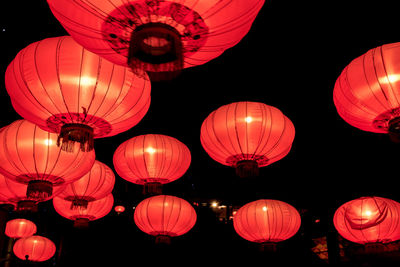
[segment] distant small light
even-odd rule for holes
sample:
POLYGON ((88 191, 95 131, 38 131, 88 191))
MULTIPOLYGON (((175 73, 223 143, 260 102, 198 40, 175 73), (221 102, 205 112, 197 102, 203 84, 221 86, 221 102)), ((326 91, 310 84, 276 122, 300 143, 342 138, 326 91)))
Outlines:
POLYGON ((116 205, 118 206, 115 206, 114 210, 119 214, 125 211, 125 207, 121 205, 116 205))
POLYGON ((320 219, 317 219, 313 222, 317 223, 320 223, 320 219))
POLYGON ((211 203, 211 205, 214 209, 215 208, 218 206, 218 203, 214 201, 214 202, 211 203))
POLYGON ((7 30, 4 28, 3 27, 2 32, 5 32, 7 30))

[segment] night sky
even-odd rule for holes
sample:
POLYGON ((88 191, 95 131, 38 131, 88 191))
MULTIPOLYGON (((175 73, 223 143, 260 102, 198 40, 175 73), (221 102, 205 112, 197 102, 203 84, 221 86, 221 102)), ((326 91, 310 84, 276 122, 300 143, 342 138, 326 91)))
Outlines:
MULTIPOLYGON (((400 201, 398 187, 394 185, 398 178, 399 145, 390 141, 387 135, 364 132, 349 125, 337 114, 332 98, 333 89, 336 79, 347 64, 370 49, 385 44, 399 41, 399 22, 394 1, 360 1, 356 0, 322 1, 267 0, 249 32, 241 42, 215 59, 203 65, 183 70, 181 75, 171 81, 152 83, 151 104, 148 112, 139 124, 128 131, 112 137, 95 140, 96 158, 113 169, 112 158, 115 149, 123 142, 137 135, 153 133, 173 136, 188 146, 192 156, 191 166, 182 178, 164 186, 163 192, 200 204, 196 208, 198 220, 194 228, 184 236, 175 238, 169 247, 155 246, 153 237, 141 232, 133 222, 133 207, 143 199, 141 186, 129 183, 118 176, 113 193, 116 202, 125 205, 127 211, 119 215, 112 211, 106 217, 90 223, 89 229, 81 230, 72 227, 72 222, 60 216, 54 211, 51 202, 41 203, 38 214, 28 215, 38 224, 38 233, 48 237, 56 243, 58 250, 55 257, 48 262, 36 266, 105 266, 139 266, 140 260, 145 259, 146 265, 157 266, 168 263, 191 265, 197 262, 209 265, 227 265, 248 260, 268 265, 268 261, 313 266, 326 264, 310 251, 314 238, 332 235, 331 218, 336 208, 345 202, 363 196, 374 195, 400 201), (261 169, 259 177, 246 179, 236 177, 234 169, 215 162, 206 153, 200 143, 200 126, 209 113, 222 106, 237 101, 251 101, 262 102, 280 109, 294 124, 296 133, 292 149, 285 158, 261 169), (294 237, 278 246, 278 253, 271 255, 260 253, 255 245, 237 236, 230 221, 219 221, 215 211, 208 206, 213 200, 222 205, 237 207, 261 198, 277 199, 293 205, 302 215, 302 227, 294 237)), ((29 44, 43 39, 67 34, 51 13, 44 0, 8 1, 1 6, 1 73, 5 73, 6 68, 18 52, 29 44)), ((1 127, 21 118, 13 109, 4 86, 4 75, 1 75, 3 85, 0 91, 1 127)), ((22 262, 15 260, 15 266, 23 266, 22 262)))

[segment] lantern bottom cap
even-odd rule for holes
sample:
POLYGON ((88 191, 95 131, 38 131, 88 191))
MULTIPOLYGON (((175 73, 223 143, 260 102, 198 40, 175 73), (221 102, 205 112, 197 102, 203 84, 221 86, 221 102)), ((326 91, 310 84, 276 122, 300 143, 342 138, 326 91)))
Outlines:
POLYGON ((400 143, 400 117, 396 117, 389 121, 389 123, 388 134, 391 140, 392 141, 396 143, 400 143))
POLYGON ((64 124, 61 128, 60 133, 57 140, 57 145, 62 147, 60 148, 67 152, 73 152, 76 142, 80 143, 80 150, 84 152, 90 151, 94 149, 94 137, 93 128, 84 124, 76 123, 70 123, 64 124))

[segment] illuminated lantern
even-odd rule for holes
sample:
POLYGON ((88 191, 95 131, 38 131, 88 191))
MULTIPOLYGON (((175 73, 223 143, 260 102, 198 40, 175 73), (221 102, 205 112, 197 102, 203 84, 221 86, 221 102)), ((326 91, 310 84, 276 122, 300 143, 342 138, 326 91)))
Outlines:
POLYGON ((35 224, 31 221, 26 219, 15 219, 8 221, 6 224, 5 233, 8 237, 17 239, 18 238, 22 238, 31 236, 35 234, 37 230, 37 228, 35 224))
POLYGON ((142 200, 137 206, 134 213, 134 221, 138 228, 149 235, 156 236, 156 243, 170 243, 170 238, 173 237, 182 235, 188 232, 195 224, 197 217, 195 210, 186 200, 174 196, 164 195, 158 195, 142 200))
POLYGON ((112 209, 114 203, 114 199, 112 194, 108 194, 106 197, 96 200, 89 202, 86 207, 82 206, 72 207, 72 202, 58 197, 53 198, 53 205, 56 212, 60 215, 70 220, 74 221, 74 227, 87 227, 89 222, 99 219, 107 215, 112 209))
POLYGON ((88 203, 92 201, 100 199, 106 196, 112 192, 115 182, 115 176, 112 170, 106 165, 96 160, 92 168, 89 172, 79 179, 72 183, 68 184, 62 192, 56 196, 66 200, 71 201, 73 209, 80 206, 87 207, 88 203))
POLYGON ((34 196, 28 197, 27 194, 27 189, 28 185, 22 183, 16 182, 13 180, 5 177, 4 175, 0 174, 0 202, 11 203, 15 206, 17 211, 29 211, 36 212, 38 207, 38 202, 46 201, 57 195, 64 190, 65 186, 64 185, 60 186, 53 186, 52 194, 46 198, 40 197, 39 198, 34 196))
POLYGON ((387 243, 400 240, 400 203, 392 200, 380 197, 371 196, 369 197, 362 197, 345 203, 337 209, 334 215, 334 226, 341 236, 349 241, 365 245, 377 243, 387 243))
POLYGON ((27 260, 35 262, 41 262, 49 260, 54 255, 56 251, 56 247, 54 243, 48 238, 36 235, 19 239, 15 243, 13 247, 13 251, 16 257, 23 260, 27 260))
POLYGON ((76 1, 66 0, 47 0, 50 8, 55 16, 72 37, 85 48, 117 64, 124 65, 130 65, 133 69, 137 69, 155 73, 176 71, 180 69, 203 64, 217 57, 227 49, 234 46, 246 35, 263 4, 265 0, 222 0, 218 1, 202 0, 129 0, 125 1, 117 0, 104 1, 100 0, 80 0, 76 1))
POLYGON ((234 228, 238 235, 247 240, 253 242, 260 243, 263 249, 264 248, 275 250, 275 244, 288 239, 295 235, 299 229, 301 224, 301 218, 299 212, 292 206, 284 202, 278 200, 262 199, 248 203, 240 208, 234 216, 233 221, 234 228))
MULTIPOLYGON (((44 201, 54 196, 53 192, 53 188, 61 187, 78 179, 88 172, 91 168, 95 160, 95 151, 83 152, 79 149, 75 149, 73 153, 68 153, 57 146, 57 134, 52 133, 42 130, 36 125, 24 120, 17 120, 3 129, 0 133, 0 172, 8 178, 20 183, 27 184, 26 195, 28 198, 38 201, 44 201)), ((78 148, 80 144, 76 143, 74 145, 78 148)))
POLYGON ((259 167, 267 166, 285 157, 290 151, 295 134, 295 129, 292 123, 279 109, 262 103, 254 102, 235 102, 221 107, 211 113, 204 121, 201 127, 201 144, 210 157, 221 164, 234 167, 238 176, 242 177, 257 176, 259 172, 259 167))
POLYGON ((113 64, 86 50, 68 36, 61 37, 49 38, 32 44, 21 50, 7 68, 5 78, 6 88, 14 108, 22 117, 38 125, 43 129, 59 134, 58 144, 62 145, 64 150, 71 151, 74 147, 73 142, 79 142, 81 151, 88 151, 93 149, 93 138, 99 138, 116 135, 133 127, 141 120, 148 110, 150 103, 150 85, 149 81, 134 75, 130 69, 113 64))
POLYGON ((353 126, 362 130, 377 133, 387 133, 393 141, 400 142, 400 105, 398 99, 400 99, 400 43, 391 43, 370 50, 361 56, 353 60, 342 72, 338 78, 335 85, 333 95, 333 99, 339 115, 348 123, 353 126))
POLYGON ((123 213, 125 211, 125 207, 121 205, 118 205, 114 207, 115 212, 117 212, 117 214, 123 213))
POLYGON ((124 179, 132 183, 144 185, 144 194, 161 194, 161 184, 169 183, 181 177, 188 170, 191 160, 191 155, 189 149, 180 141, 172 137, 156 134, 148 134, 131 138, 120 145, 116 150, 113 157, 114 168, 119 175, 124 179))

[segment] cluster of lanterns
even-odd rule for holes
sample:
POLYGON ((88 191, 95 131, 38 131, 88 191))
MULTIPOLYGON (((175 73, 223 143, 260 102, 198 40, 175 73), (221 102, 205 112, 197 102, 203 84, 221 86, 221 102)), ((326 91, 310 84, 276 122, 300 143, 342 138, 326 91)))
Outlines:
MULTIPOLYGON (((6 70, 6 88, 16 112, 24 118, 0 129, 0 202, 16 205, 16 210, 34 210, 38 202, 52 199, 55 211, 79 227, 107 215, 114 205, 113 189, 116 178, 111 168, 96 160, 94 139, 113 136, 132 128, 144 117, 150 106, 150 81, 162 79, 176 75, 182 69, 208 62, 239 42, 248 31, 264 1, 260 0, 185 1, 135 0, 86 1, 48 0, 50 9, 70 35, 45 39, 34 43, 21 50, 6 70)), ((113 157, 114 169, 123 179, 142 186, 145 198, 135 209, 134 220, 139 229, 156 237, 156 242, 169 243, 171 237, 186 234, 195 224, 197 215, 190 203, 181 198, 162 194, 162 185, 183 177, 191 162, 191 154, 185 144, 172 137, 159 134, 148 134, 134 137, 122 143, 116 150, 113 157)), ((201 144, 210 157, 221 164, 233 167, 239 177, 257 176, 260 168, 271 164, 283 158, 290 152, 295 134, 294 125, 278 108, 256 102, 236 102, 218 108, 205 119, 201 127, 201 144)), ((348 65, 337 81, 334 91, 334 101, 340 115, 349 123, 363 130, 389 133, 393 140, 400 140, 400 83, 399 44, 390 44, 371 50, 348 65)), ((376 197, 365 197, 345 203, 334 215, 334 226, 345 239, 362 244, 391 242, 400 239, 400 204, 392 200, 376 197)), ((233 218, 234 229, 243 239, 263 244, 274 244, 294 236, 300 228, 301 220, 299 212, 292 206, 279 200, 261 199, 242 206, 233 218)), ((25 229, 20 222, 11 232, 11 221, 7 225, 6 234, 12 238, 21 238, 14 244, 14 252, 17 257, 34 261, 46 260, 54 255, 55 245, 47 238, 35 236, 36 226, 25 222, 25 229), (43 251, 39 259, 28 251, 43 251)))

